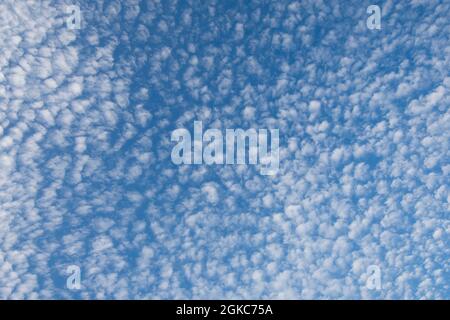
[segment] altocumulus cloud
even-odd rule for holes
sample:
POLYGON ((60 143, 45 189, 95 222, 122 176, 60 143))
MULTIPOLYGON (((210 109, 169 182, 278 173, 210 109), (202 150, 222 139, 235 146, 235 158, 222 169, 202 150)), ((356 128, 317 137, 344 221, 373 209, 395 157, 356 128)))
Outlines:
POLYGON ((138 1, 78 1, 82 13, 81 29, 68 29, 66 8, 72 1, 25 1, 3 0, 0 4, 0 242, 0 299, 93 298, 382 298, 386 299, 449 298, 449 224, 450 42, 450 1, 382 1, 381 29, 369 30, 366 25, 368 1, 138 1), (246 165, 174 165, 169 157, 173 146, 170 135, 176 128, 191 127, 194 121, 202 121, 207 128, 275 128, 280 130, 280 167, 276 176, 261 176, 257 167, 246 165), (73 291, 66 288, 67 266, 76 265, 81 271, 81 288, 73 291), (367 268, 376 265, 381 273, 381 289, 366 287, 367 268))

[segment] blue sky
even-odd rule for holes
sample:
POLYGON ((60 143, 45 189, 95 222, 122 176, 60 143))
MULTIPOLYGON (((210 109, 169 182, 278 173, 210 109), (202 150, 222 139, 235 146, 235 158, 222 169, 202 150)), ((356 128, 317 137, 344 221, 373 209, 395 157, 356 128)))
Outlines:
POLYGON ((5 0, 0 3, 0 263, 0 299, 10 299, 449 299, 450 117, 450 1, 230 1, 23 1, 5 0), (280 129, 280 168, 276 175, 264 177, 254 165, 173 165, 171 132, 179 127, 192 130, 194 121, 202 121, 205 128, 280 129), (67 28, 66 6, 78 4, 82 14, 80 31, 67 28), (81 269, 81 289, 66 288, 67 266, 76 265, 81 269), (381 6, 381 30, 367 29, 368 5, 381 6), (367 287, 369 265, 379 267, 382 287, 374 290, 367 287))

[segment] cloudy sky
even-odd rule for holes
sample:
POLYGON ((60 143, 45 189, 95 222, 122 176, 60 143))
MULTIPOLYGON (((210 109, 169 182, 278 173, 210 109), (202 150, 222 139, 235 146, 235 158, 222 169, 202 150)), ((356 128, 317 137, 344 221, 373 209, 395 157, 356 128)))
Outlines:
POLYGON ((377 1, 297 0, 224 0, 78 0, 1 0, 0 9, 0 299, 212 299, 367 299, 449 299, 450 165, 450 0, 377 1), (179 127, 192 130, 194 121, 202 121, 205 128, 255 128, 280 129, 280 169, 275 176, 263 176, 255 165, 175 165, 169 156, 173 147, 171 132, 179 127), (68 29, 66 8, 73 3, 81 8, 81 30, 68 29), (381 6, 381 30, 367 29, 368 5, 381 6), (68 266, 77 266, 81 272, 81 289, 67 288, 68 266), (370 266, 379 268, 381 288, 367 287, 370 266))

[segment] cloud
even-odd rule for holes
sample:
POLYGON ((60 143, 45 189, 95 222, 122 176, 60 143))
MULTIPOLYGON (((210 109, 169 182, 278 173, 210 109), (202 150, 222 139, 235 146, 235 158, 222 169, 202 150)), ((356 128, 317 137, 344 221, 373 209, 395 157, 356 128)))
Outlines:
POLYGON ((272 1, 263 6, 251 1, 240 7, 216 3, 196 7, 184 2, 168 6, 162 2, 112 1, 103 6, 97 1, 81 1, 82 29, 70 31, 65 24, 65 1, 25 2, 6 0, 0 4, 0 161, 0 299, 70 298, 85 299, 137 298, 316 299, 382 298, 387 299, 448 299, 447 245, 450 226, 445 213, 449 207, 449 99, 448 18, 450 7, 448 3, 390 2, 383 7, 381 32, 366 29, 366 6, 356 1, 349 3, 302 1, 272 1), (262 176, 250 165, 174 165, 170 160, 171 147, 170 134, 175 128, 190 128, 195 120, 202 120, 205 128, 271 128, 280 130, 280 168, 277 176, 262 176), (65 287, 66 265, 78 265, 82 272, 82 290, 72 291, 65 287), (371 264, 381 268, 382 290, 371 290, 366 287, 367 270, 371 264), (419 21, 415 12, 418 6, 423 12, 419 21))

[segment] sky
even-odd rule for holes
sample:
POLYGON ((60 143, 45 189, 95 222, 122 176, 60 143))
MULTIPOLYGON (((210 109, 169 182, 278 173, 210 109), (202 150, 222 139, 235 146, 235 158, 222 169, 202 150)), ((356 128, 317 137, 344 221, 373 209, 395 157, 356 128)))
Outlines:
POLYGON ((450 299, 449 233, 450 182, 450 0, 377 1, 243 0, 129 0, 51 1, 1 0, 0 13, 0 299, 450 299), (178 128, 193 130, 194 121, 202 121, 204 128, 279 129, 279 171, 274 175, 262 175, 256 165, 175 165, 171 160, 171 133, 178 128), (368 29, 369 5, 381 7, 381 29, 368 29), (67 6, 79 5, 81 16, 80 29, 69 28, 67 6), (73 265, 80 271, 78 289, 67 284, 73 265), (374 269, 380 286, 367 285, 374 269))

